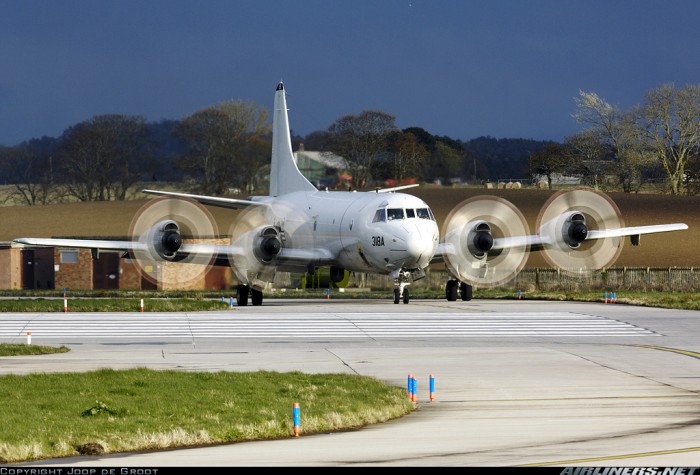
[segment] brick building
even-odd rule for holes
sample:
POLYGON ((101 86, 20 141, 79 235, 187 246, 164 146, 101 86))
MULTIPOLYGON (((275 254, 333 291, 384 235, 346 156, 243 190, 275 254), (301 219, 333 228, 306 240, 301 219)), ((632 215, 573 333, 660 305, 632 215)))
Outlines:
MULTIPOLYGON (((168 290, 219 290, 231 288, 233 274, 229 266, 212 267, 205 273, 201 272, 202 267, 195 264, 163 263, 144 277, 136 262, 117 251, 102 251, 98 252, 88 249, 61 247, 36 247, 5 243, 0 245, 0 289, 112 289, 135 290, 157 289, 168 290), (188 267, 198 267, 194 273, 188 272, 188 267)), ((227 244, 225 237, 205 241, 218 244, 227 244)))

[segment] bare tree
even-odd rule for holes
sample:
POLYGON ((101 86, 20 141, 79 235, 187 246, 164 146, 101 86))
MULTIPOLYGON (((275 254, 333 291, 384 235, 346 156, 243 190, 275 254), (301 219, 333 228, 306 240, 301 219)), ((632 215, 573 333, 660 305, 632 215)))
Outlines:
POLYGON ((697 152, 700 145, 700 85, 687 85, 681 88, 676 88, 674 84, 668 83, 650 91, 646 95, 646 103, 639 109, 638 124, 641 135, 646 140, 663 167, 670 192, 675 195, 682 193, 683 182, 688 164, 697 152))
POLYGON ((595 133, 589 131, 573 135, 569 137, 565 138, 565 143, 572 155, 575 170, 581 174, 584 183, 591 186, 595 189, 600 189, 606 172, 609 168, 610 162, 609 158, 610 150, 600 139, 595 133))
POLYGON ((148 159, 150 146, 148 131, 144 118, 139 116, 109 115, 101 115, 76 125, 68 129, 63 135, 60 147, 61 155, 61 169, 67 179, 66 185, 67 193, 82 201, 91 201, 124 200, 130 188, 135 185, 141 175, 141 165, 148 159))
POLYGON ((379 155, 386 152, 388 135, 397 129, 395 125, 395 117, 382 111, 366 110, 357 115, 346 115, 335 121, 328 129, 329 134, 326 146, 329 151, 344 158, 351 174, 354 188, 363 188, 369 185, 376 167, 379 155))
POLYGON ((684 184, 686 192, 691 195, 695 195, 700 194, 700 149, 691 158, 686 169, 686 175, 684 180, 684 184))
POLYGON ((569 168, 571 161, 569 148, 559 144, 554 143, 545 145, 542 149, 535 153, 531 154, 530 159, 530 167, 531 173, 536 174, 547 176, 548 188, 552 190, 552 182, 554 175, 562 174, 569 168))
POLYGON ((0 168, 3 178, 12 184, 12 191, 6 196, 7 200, 19 201, 28 205, 36 205, 47 204, 51 199, 52 193, 55 188, 52 178, 52 160, 51 155, 43 152, 31 142, 27 142, 15 147, 7 147, 0 149, 0 168))
POLYGON ((271 145, 269 137, 265 137, 257 136, 247 141, 242 148, 238 163, 240 167, 240 180, 237 182, 241 190, 245 190, 246 193, 251 193, 266 186, 269 187, 269 172, 264 172, 260 169, 265 167, 269 168, 271 159, 270 155, 271 149, 271 145))
POLYGON ((610 148, 615 165, 611 170, 617 178, 624 191, 629 192, 638 190, 642 182, 642 170, 650 164, 653 160, 640 138, 635 123, 635 113, 622 111, 601 98, 596 93, 580 91, 576 104, 577 109, 573 116, 578 122, 589 125, 587 132, 598 138, 605 145, 610 148))
POLYGON ((425 146, 419 142, 415 135, 409 132, 398 132, 394 138, 393 145, 394 150, 393 155, 392 175, 398 185, 402 180, 408 177, 416 175, 419 171, 424 160, 426 160, 429 154, 425 146))
POLYGON ((189 146, 188 152, 183 161, 184 168, 195 179, 197 191, 207 194, 223 194, 238 183, 245 182, 246 173, 255 173, 262 164, 260 155, 252 164, 243 154, 249 145, 270 132, 270 126, 266 123, 268 116, 267 110, 249 102, 238 100, 223 102, 215 106, 203 109, 183 119, 176 129, 175 133, 186 140, 189 146))

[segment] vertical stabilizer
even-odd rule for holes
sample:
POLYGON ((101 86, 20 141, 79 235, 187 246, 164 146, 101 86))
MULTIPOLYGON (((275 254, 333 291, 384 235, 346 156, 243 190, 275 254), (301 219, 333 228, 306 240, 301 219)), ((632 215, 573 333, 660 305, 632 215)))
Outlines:
POLYGON ((297 167, 292 149, 285 94, 283 83, 279 82, 275 92, 272 138, 272 155, 270 175, 270 196, 279 196, 289 193, 300 191, 317 191, 316 187, 306 179, 297 167))

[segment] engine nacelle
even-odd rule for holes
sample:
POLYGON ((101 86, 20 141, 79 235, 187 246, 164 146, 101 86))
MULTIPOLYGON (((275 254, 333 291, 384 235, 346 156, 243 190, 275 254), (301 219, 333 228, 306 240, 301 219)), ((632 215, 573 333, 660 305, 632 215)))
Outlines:
POLYGON ((577 212, 572 212, 567 218, 562 229, 563 238, 564 240, 570 248, 575 249, 579 247, 582 242, 587 238, 588 230, 585 220, 585 216, 581 213, 577 212))
POLYGON ((255 237, 253 251, 256 257, 265 263, 268 263, 281 251, 282 245, 278 229, 271 226, 267 226, 260 231, 259 235, 255 237))
POLYGON ((178 224, 174 221, 170 220, 164 220, 159 222, 151 228, 147 235, 147 245, 152 256, 157 256, 162 259, 170 261, 174 260, 182 244, 182 239, 180 233, 178 224))
POLYGON ((470 227, 467 237, 467 247, 470 253, 475 257, 481 260, 493 246, 494 242, 490 225, 484 221, 480 221, 470 227))
POLYGON ((540 230, 540 234, 551 237, 553 246, 562 251, 568 251, 578 249, 582 243, 586 240, 588 233, 588 228, 584 214, 578 211, 569 211, 561 215, 547 223, 544 223, 540 230))

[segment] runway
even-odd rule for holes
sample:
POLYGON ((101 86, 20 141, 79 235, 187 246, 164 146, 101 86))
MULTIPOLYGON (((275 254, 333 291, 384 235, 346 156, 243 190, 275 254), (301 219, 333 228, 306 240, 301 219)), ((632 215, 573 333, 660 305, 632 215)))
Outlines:
POLYGON ((329 338, 390 339, 407 337, 420 338, 432 338, 526 336, 630 336, 655 335, 653 331, 608 318, 567 312, 496 313, 419 313, 398 316, 381 313, 363 313, 335 311, 327 315, 281 316, 277 313, 257 313, 251 316, 230 313, 121 315, 93 313, 57 316, 53 314, 38 315, 29 322, 21 315, 3 318, 0 322, 0 338, 17 338, 30 331, 37 338, 51 339, 64 337, 95 338, 191 338, 195 340, 202 338, 262 338, 285 339, 306 338, 329 338))
POLYGON ((0 358, 0 374, 21 374, 36 371, 84 371, 106 367, 123 368, 143 366, 191 371, 257 371, 350 372, 378 377, 389 384, 404 387, 408 373, 418 376, 418 410, 400 419, 355 431, 162 452, 51 460, 20 465, 52 467, 93 466, 131 467, 212 466, 700 466, 700 312, 595 303, 479 300, 467 301, 414 300, 407 305, 384 300, 323 300, 267 299, 262 307, 234 307, 221 312, 105 314, 101 313, 3 314, 0 318, 0 342, 23 342, 30 330, 33 344, 69 345, 71 352, 48 356, 0 358), (435 400, 428 400, 427 382, 429 374, 435 375, 435 400))

